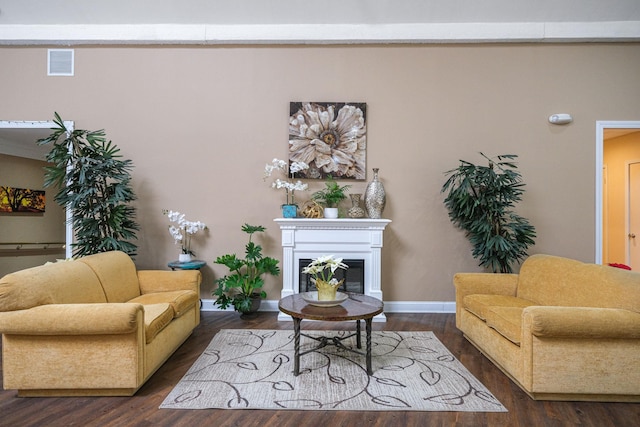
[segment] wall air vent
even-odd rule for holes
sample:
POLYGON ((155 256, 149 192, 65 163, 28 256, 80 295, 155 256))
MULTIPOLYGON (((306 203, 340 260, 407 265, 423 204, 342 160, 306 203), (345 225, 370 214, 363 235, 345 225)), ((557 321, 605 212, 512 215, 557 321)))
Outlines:
POLYGON ((74 76, 74 49, 48 49, 48 76, 74 76))

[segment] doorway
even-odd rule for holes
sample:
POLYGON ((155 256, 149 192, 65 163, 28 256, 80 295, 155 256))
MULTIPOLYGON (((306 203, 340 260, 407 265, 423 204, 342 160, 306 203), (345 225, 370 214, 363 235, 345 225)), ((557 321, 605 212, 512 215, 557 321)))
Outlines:
MULTIPOLYGON (((605 150, 610 150, 607 141, 615 141, 625 135, 640 135, 640 121, 597 121, 596 126, 596 171, 595 216, 596 220, 595 231, 595 262, 599 264, 606 263, 616 263, 629 264, 629 257, 630 231, 629 202, 628 167, 629 159, 640 156, 629 153, 625 154, 626 158, 626 165, 619 166, 617 175, 612 165, 605 162, 605 150), (621 172, 623 177, 619 178, 621 172)), ((640 144, 633 144, 636 148, 640 153, 640 144)), ((607 157, 611 163, 610 156, 607 151, 607 157)))
MULTIPOLYGON (((0 120, 0 154, 29 159, 40 160, 44 161, 46 153, 50 150, 50 147, 39 147, 35 142, 39 139, 43 138, 51 134, 51 129, 57 125, 52 121, 10 121, 0 120)), ((65 214, 66 219, 64 227, 65 241, 65 258, 72 258, 72 252, 73 232, 70 220, 71 213, 67 210, 65 214)), ((74 121, 63 121, 68 130, 73 130, 74 125, 74 121)))

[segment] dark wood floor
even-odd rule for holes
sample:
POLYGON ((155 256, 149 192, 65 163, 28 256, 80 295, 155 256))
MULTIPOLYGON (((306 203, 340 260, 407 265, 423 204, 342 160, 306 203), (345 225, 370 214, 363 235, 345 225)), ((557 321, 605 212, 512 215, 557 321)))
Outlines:
MULTIPOLYGON (((582 426, 607 427, 640 426, 640 404, 569 402, 538 402, 532 400, 466 341, 455 327, 454 314, 387 314, 387 323, 374 323, 373 330, 432 330, 447 347, 508 409, 509 413, 403 412, 284 411, 250 410, 158 410, 160 404, 204 349, 218 330, 244 328, 267 329, 287 329, 292 327, 292 322, 278 322, 276 312, 261 312, 255 319, 243 320, 235 313, 203 312, 201 324, 184 344, 133 397, 63 398, 19 398, 14 391, 0 391, 0 426, 248 426, 273 427, 324 426, 328 427, 349 426, 542 426, 582 426)), ((355 323, 347 324, 303 322, 303 329, 329 329, 354 327, 355 323)))

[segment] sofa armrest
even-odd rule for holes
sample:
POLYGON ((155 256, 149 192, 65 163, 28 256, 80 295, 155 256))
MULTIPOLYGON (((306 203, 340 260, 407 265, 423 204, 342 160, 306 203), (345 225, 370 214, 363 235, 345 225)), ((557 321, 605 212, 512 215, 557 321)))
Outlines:
POLYGON ((94 304, 51 304, 39 306, 28 309, 0 313, 0 333, 4 334, 27 335, 92 335, 115 334, 126 334, 134 332, 137 328, 144 327, 143 308, 142 304, 122 303, 96 303, 94 304))
POLYGON ((608 308, 549 306, 534 306, 523 309, 523 325, 524 333, 546 338, 588 338, 633 339, 640 339, 640 313, 622 309, 608 308))
POLYGON ((137 272, 141 294, 181 290, 194 290, 198 296, 200 291, 201 275, 200 271, 196 270, 180 270, 176 271, 154 270, 140 270, 137 272))

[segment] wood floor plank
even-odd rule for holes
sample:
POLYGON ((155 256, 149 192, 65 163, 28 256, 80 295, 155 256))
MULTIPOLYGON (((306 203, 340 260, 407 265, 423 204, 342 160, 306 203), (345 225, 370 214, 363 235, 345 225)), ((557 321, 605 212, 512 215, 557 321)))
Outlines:
MULTIPOLYGON (((263 312, 251 320, 241 319, 238 314, 229 312, 202 312, 202 323, 191 336, 133 397, 19 398, 14 390, 0 390, 0 426, 155 426, 191 426, 294 427, 303 426, 358 427, 364 425, 373 427, 400 426, 508 426, 512 427, 551 426, 590 426, 599 427, 640 426, 640 404, 585 402, 540 402, 532 400, 515 385, 474 347, 468 343, 455 327, 455 316, 451 314, 428 314, 394 313, 387 314, 387 323, 373 323, 373 330, 420 331, 432 330, 443 343, 508 409, 508 413, 392 412, 302 411, 290 410, 275 411, 259 410, 178 410, 158 409, 160 404, 199 356, 219 329, 292 329, 292 323, 277 321, 277 313, 263 312)), ((355 327, 353 322, 345 325, 328 322, 303 322, 303 329, 334 329, 355 327)))

